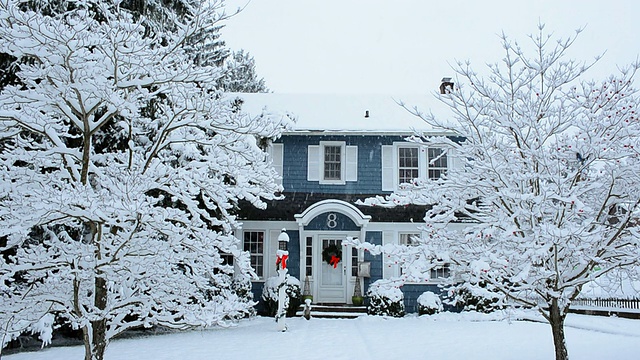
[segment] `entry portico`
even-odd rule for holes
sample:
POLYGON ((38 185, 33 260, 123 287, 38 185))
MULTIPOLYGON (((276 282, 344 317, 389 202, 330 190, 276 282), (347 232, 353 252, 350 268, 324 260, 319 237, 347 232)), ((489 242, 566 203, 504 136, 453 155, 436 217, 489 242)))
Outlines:
POLYGON ((310 206, 303 212, 294 216, 298 225, 300 246, 300 264, 301 281, 308 277, 315 302, 320 303, 350 303, 355 283, 359 263, 363 261, 363 253, 349 246, 342 246, 342 241, 348 237, 358 237, 364 239, 371 216, 365 215, 353 205, 341 200, 333 199, 327 199, 316 203, 310 206), (336 264, 328 263, 322 253, 333 245, 343 250, 340 262, 336 264))

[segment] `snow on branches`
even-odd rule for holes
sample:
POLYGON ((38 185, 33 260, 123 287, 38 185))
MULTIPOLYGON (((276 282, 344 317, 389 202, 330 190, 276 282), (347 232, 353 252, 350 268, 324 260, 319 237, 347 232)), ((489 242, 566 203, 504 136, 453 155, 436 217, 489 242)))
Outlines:
MULTIPOLYGON (((538 308, 552 324, 559 358, 566 356, 562 323, 570 305, 586 283, 615 269, 637 270, 640 258, 639 216, 640 192, 640 129, 638 92, 633 87, 633 78, 640 64, 635 64, 600 82, 582 81, 591 65, 565 59, 565 53, 576 37, 555 42, 545 35, 541 25, 539 34, 531 36, 535 54, 530 56, 516 43, 503 36, 504 57, 501 63, 489 66, 489 77, 482 78, 466 63, 458 63, 456 85, 450 93, 437 95, 451 109, 455 119, 447 120, 413 111, 434 127, 464 138, 460 144, 450 141, 447 146, 460 165, 450 169, 438 182, 420 178, 387 197, 366 200, 371 205, 392 206, 413 203, 433 205, 425 216, 428 236, 418 246, 447 253, 458 276, 477 284, 489 284, 509 300, 538 308), (467 223, 464 231, 452 231, 442 224, 467 223)), ((433 140, 426 138, 420 142, 427 144, 433 140)), ((408 248, 403 254, 417 250, 408 248)))
POLYGON ((109 339, 130 327, 159 324, 176 328, 214 325, 246 313, 251 305, 234 292, 232 282, 245 280, 253 274, 247 254, 237 249, 238 240, 230 233, 236 226, 233 208, 242 199, 262 208, 281 188, 273 181, 277 176, 257 140, 277 138, 287 125, 285 118, 268 115, 252 118, 239 111, 232 100, 215 88, 219 68, 194 66, 188 52, 182 47, 185 38, 197 31, 202 19, 219 18, 220 5, 196 8, 184 19, 175 18, 173 31, 146 31, 143 18, 137 19, 115 2, 81 1, 53 15, 29 10, 20 1, 4 0, 0 1, 0 50, 17 58, 19 84, 6 86, 0 93, 0 253, 0 324, 14 323, 23 328, 1 328, 6 337, 27 327, 8 319, 36 321, 51 312, 83 330, 92 358, 101 358, 109 339), (235 269, 223 261, 224 254, 235 257, 235 269), (28 311, 34 318, 22 316, 28 311))

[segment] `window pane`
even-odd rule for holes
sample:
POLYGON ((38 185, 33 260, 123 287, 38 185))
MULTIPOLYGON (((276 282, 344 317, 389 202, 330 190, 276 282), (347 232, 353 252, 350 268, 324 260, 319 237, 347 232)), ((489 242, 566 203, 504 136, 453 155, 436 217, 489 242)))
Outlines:
POLYGON ((441 267, 436 268, 432 269, 430 275, 431 279, 435 280, 436 279, 446 278, 450 276, 450 269, 449 264, 446 264, 441 267))
POLYGON ((341 146, 324 146, 324 180, 341 180, 341 146))
POLYGON ((312 267, 313 263, 312 252, 313 238, 311 237, 307 237, 306 240, 306 275, 308 276, 312 276, 313 274, 312 267))
POLYGON ((443 149, 439 148, 429 148, 428 151, 429 168, 428 175, 429 179, 437 179, 446 174, 447 164, 447 156, 443 149))
POLYGON ((419 237, 419 234, 415 233, 403 233, 399 234, 399 240, 400 244, 414 246, 418 244, 415 238, 419 237))
POLYGON ((410 183, 414 179, 418 177, 419 173, 419 163, 418 156, 419 152, 417 147, 404 147, 398 148, 398 180, 400 184, 405 183, 410 183))

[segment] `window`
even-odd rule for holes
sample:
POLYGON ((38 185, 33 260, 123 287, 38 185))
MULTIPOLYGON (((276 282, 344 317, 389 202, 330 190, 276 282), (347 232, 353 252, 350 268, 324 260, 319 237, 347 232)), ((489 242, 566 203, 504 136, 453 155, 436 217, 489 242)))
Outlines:
POLYGON ((342 164, 342 147, 334 145, 325 145, 324 148, 324 175, 323 179, 329 181, 341 180, 342 178, 341 174, 342 164))
POLYGON ((312 255, 313 243, 313 238, 311 237, 306 237, 305 255, 306 261, 305 265, 306 267, 306 276, 312 276, 313 274, 313 270, 312 272, 313 266, 313 259, 312 255))
POLYGON ((431 269, 430 274, 430 279, 434 280, 451 277, 450 276, 450 268, 449 264, 443 262, 442 266, 441 266, 431 269))
POLYGON ((418 147, 398 147, 398 180, 399 184, 408 183, 419 176, 419 168, 418 147))
MULTIPOLYGON (((439 259, 436 262, 437 266, 430 270, 430 280, 437 280, 450 277, 450 268, 449 264, 439 259)), ((417 233, 399 233, 399 243, 402 245, 416 246, 418 243, 417 239, 421 235, 417 233)), ((399 272, 402 274, 402 267, 399 272)))
MULTIPOLYGON (((418 245, 418 243, 416 239, 421 235, 417 233, 399 233, 399 243, 402 245, 414 246, 418 245)), ((400 274, 403 274, 403 270, 401 266, 400 269, 400 274)))
POLYGON ((418 178, 439 179, 442 175, 446 173, 449 163, 446 149, 436 147, 432 148, 422 147, 416 144, 406 143, 395 143, 392 145, 382 145, 382 191, 393 191, 398 190, 399 185, 409 183, 414 179, 418 178))
POLYGON ((358 249, 356 248, 352 248, 351 261, 351 275, 355 277, 359 276, 358 275, 358 268, 359 264, 358 257, 358 249))
POLYGON ((308 145, 307 181, 317 181, 321 184, 338 185, 343 185, 349 181, 357 181, 358 163, 357 159, 358 155, 357 150, 357 146, 347 146, 345 142, 341 141, 322 141, 317 145, 308 145))
POLYGON ((447 155, 443 148, 428 148, 428 179, 438 179, 446 173, 447 167, 447 155))
POLYGON ((260 279, 261 278, 264 277, 264 243, 265 233, 262 231, 245 231, 243 237, 243 245, 244 251, 248 251, 250 253, 250 257, 251 265, 260 279))
POLYGON ((417 233, 400 233, 399 236, 399 241, 401 245, 407 245, 414 246, 418 244, 416 238, 419 238, 420 235, 417 233))

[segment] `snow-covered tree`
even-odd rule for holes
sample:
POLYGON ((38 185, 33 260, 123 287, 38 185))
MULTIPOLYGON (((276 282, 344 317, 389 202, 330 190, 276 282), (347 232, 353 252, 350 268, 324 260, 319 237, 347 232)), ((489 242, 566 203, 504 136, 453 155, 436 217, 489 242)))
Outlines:
POLYGON ((550 322, 557 360, 568 358, 563 325, 572 301, 577 298, 585 284, 614 270, 636 271, 640 257, 639 211, 640 195, 640 102, 633 86, 633 76, 640 65, 636 64, 601 82, 584 79, 591 64, 566 59, 566 52, 577 37, 554 41, 540 26, 538 34, 531 36, 533 53, 529 54, 517 43, 503 36, 504 57, 500 63, 489 66, 489 75, 485 78, 477 74, 468 63, 457 63, 456 86, 438 97, 449 107, 454 116, 449 120, 406 106, 434 127, 465 138, 460 143, 446 137, 420 138, 413 139, 423 144, 447 148, 447 156, 456 159, 460 166, 452 168, 439 180, 417 179, 391 196, 365 200, 369 205, 390 206, 413 204, 432 205, 426 213, 424 235, 417 246, 389 246, 385 248, 363 245, 375 251, 388 253, 404 267, 404 277, 424 278, 429 269, 437 265, 428 259, 450 262, 459 279, 504 294, 504 302, 516 302, 536 309, 550 322), (468 222, 464 231, 452 231, 447 223, 468 222))
POLYGON ((42 320, 53 314, 83 331, 86 359, 102 359, 110 339, 128 328, 158 324, 174 328, 215 325, 248 313, 251 303, 234 289, 253 274, 248 254, 239 250, 232 231, 237 225, 232 211, 240 199, 262 208, 281 188, 273 181, 277 176, 257 142, 278 137, 288 123, 274 116, 248 117, 217 89, 218 68, 194 66, 183 42, 201 29, 202 19, 219 18, 220 1, 211 1, 191 10, 188 18, 173 17, 174 31, 147 31, 144 20, 119 6, 119 1, 76 0, 62 11, 47 15, 24 8, 21 0, 0 0, 0 51, 22 61, 16 74, 20 84, 9 83, 0 92, 0 304, 0 340, 3 346, 21 331, 35 329, 46 334, 42 320), (224 262, 231 254, 234 259, 233 266, 224 262))
POLYGON ((249 53, 242 50, 232 52, 234 53, 224 62, 224 72, 219 82, 220 88, 227 92, 254 93, 260 93, 269 92, 264 79, 258 77, 255 66, 255 60, 249 53))

